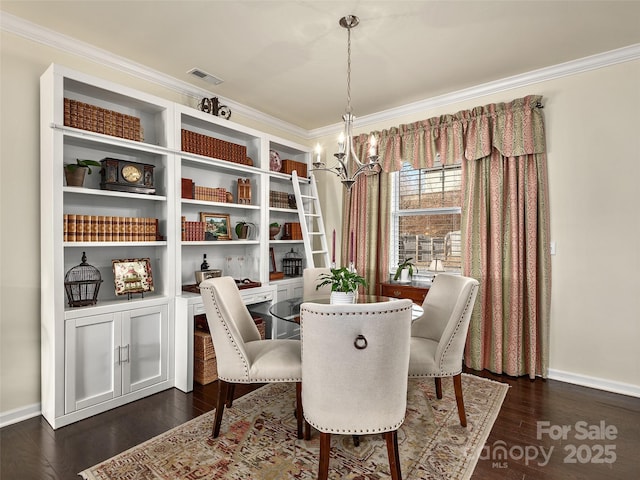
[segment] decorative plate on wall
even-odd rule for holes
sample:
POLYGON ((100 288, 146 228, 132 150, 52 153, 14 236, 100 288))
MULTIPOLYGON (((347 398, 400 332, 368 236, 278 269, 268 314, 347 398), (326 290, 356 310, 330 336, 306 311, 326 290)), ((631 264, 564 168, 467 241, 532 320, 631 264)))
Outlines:
POLYGON ((272 150, 270 150, 270 170, 277 172, 281 172, 280 171, 282 167, 282 162, 279 155, 276 151, 272 150))

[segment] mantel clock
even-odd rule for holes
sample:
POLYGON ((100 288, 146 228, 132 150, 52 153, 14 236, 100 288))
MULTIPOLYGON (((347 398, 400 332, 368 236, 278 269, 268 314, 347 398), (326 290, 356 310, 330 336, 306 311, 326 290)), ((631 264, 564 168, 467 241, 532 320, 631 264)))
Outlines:
POLYGON ((102 167, 100 188, 106 190, 150 194, 155 194, 154 179, 154 165, 147 164, 111 158, 106 158, 101 161, 102 167))

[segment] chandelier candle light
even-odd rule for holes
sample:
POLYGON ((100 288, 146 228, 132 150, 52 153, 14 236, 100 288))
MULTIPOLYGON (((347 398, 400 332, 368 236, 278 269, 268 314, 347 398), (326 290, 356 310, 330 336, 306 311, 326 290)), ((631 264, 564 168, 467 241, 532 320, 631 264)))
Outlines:
POLYGON ((340 19, 339 23, 342 27, 347 29, 348 35, 347 64, 347 105, 345 113, 342 117, 344 124, 344 129, 341 133, 338 140, 338 153, 334 154, 337 160, 338 164, 332 167, 327 167, 321 160, 320 145, 316 147, 313 164, 314 170, 323 170, 330 171, 337 175, 345 187, 349 191, 361 173, 377 174, 379 170, 375 168, 379 165, 379 157, 377 153, 377 146, 375 137, 371 135, 369 143, 369 154, 367 162, 361 162, 355 152, 352 130, 354 118, 351 105, 351 29, 359 25, 359 18, 353 15, 349 15, 340 19))

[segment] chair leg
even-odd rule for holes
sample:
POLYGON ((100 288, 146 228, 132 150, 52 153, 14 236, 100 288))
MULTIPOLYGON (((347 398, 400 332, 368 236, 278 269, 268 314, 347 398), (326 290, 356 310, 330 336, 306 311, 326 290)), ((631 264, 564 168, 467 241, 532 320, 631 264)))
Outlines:
POLYGON ((224 410, 225 404, 226 403, 229 389, 229 384, 222 380, 218 380, 218 395, 215 416, 213 428, 213 438, 217 438, 219 435, 220 428, 224 410))
POLYGON ((321 432, 320 437, 320 455, 318 475, 318 480, 328 480, 329 458, 331 439, 331 434, 321 432))
POLYGON ((311 426, 305 419, 304 423, 305 425, 304 440, 311 440, 311 426))
POLYGON ((235 388, 235 384, 231 383, 230 382, 226 399, 226 406, 231 409, 232 405, 234 396, 235 388))
POLYGON ((302 399, 301 395, 302 391, 302 382, 296 382, 296 409, 297 431, 297 439, 303 439, 303 420, 304 422, 302 407, 302 399))
POLYGON ((386 442, 391 476, 392 480, 400 480, 402 479, 397 437, 397 430, 393 430, 395 431, 387 432, 384 434, 386 442))
POLYGON ((439 377, 435 377, 435 382, 436 396, 438 399, 442 399, 442 391, 441 378, 439 377))
POLYGON ((456 374, 458 375, 453 376, 454 389, 459 416, 461 426, 465 427, 467 426, 466 415, 465 411, 463 398, 461 378, 461 374, 456 374))

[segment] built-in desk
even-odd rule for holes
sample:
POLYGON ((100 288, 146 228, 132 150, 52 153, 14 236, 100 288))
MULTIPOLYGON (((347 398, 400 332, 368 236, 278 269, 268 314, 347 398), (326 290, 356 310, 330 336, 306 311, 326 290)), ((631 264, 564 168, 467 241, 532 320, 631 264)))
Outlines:
MULTIPOLYGON (((194 334, 195 316, 205 313, 201 295, 194 293, 183 292, 183 294, 176 297, 175 340, 175 387, 185 392, 189 392, 193 390, 194 334)), ((264 305, 263 310, 267 313, 269 306, 277 299, 276 286, 271 285, 239 290, 244 302, 248 306, 264 305)))
POLYGON ((431 285, 430 281, 419 282, 415 281, 410 283, 388 282, 382 282, 378 284, 378 294, 384 296, 396 298, 405 298, 410 299, 415 303, 421 306, 426 296, 431 285))

